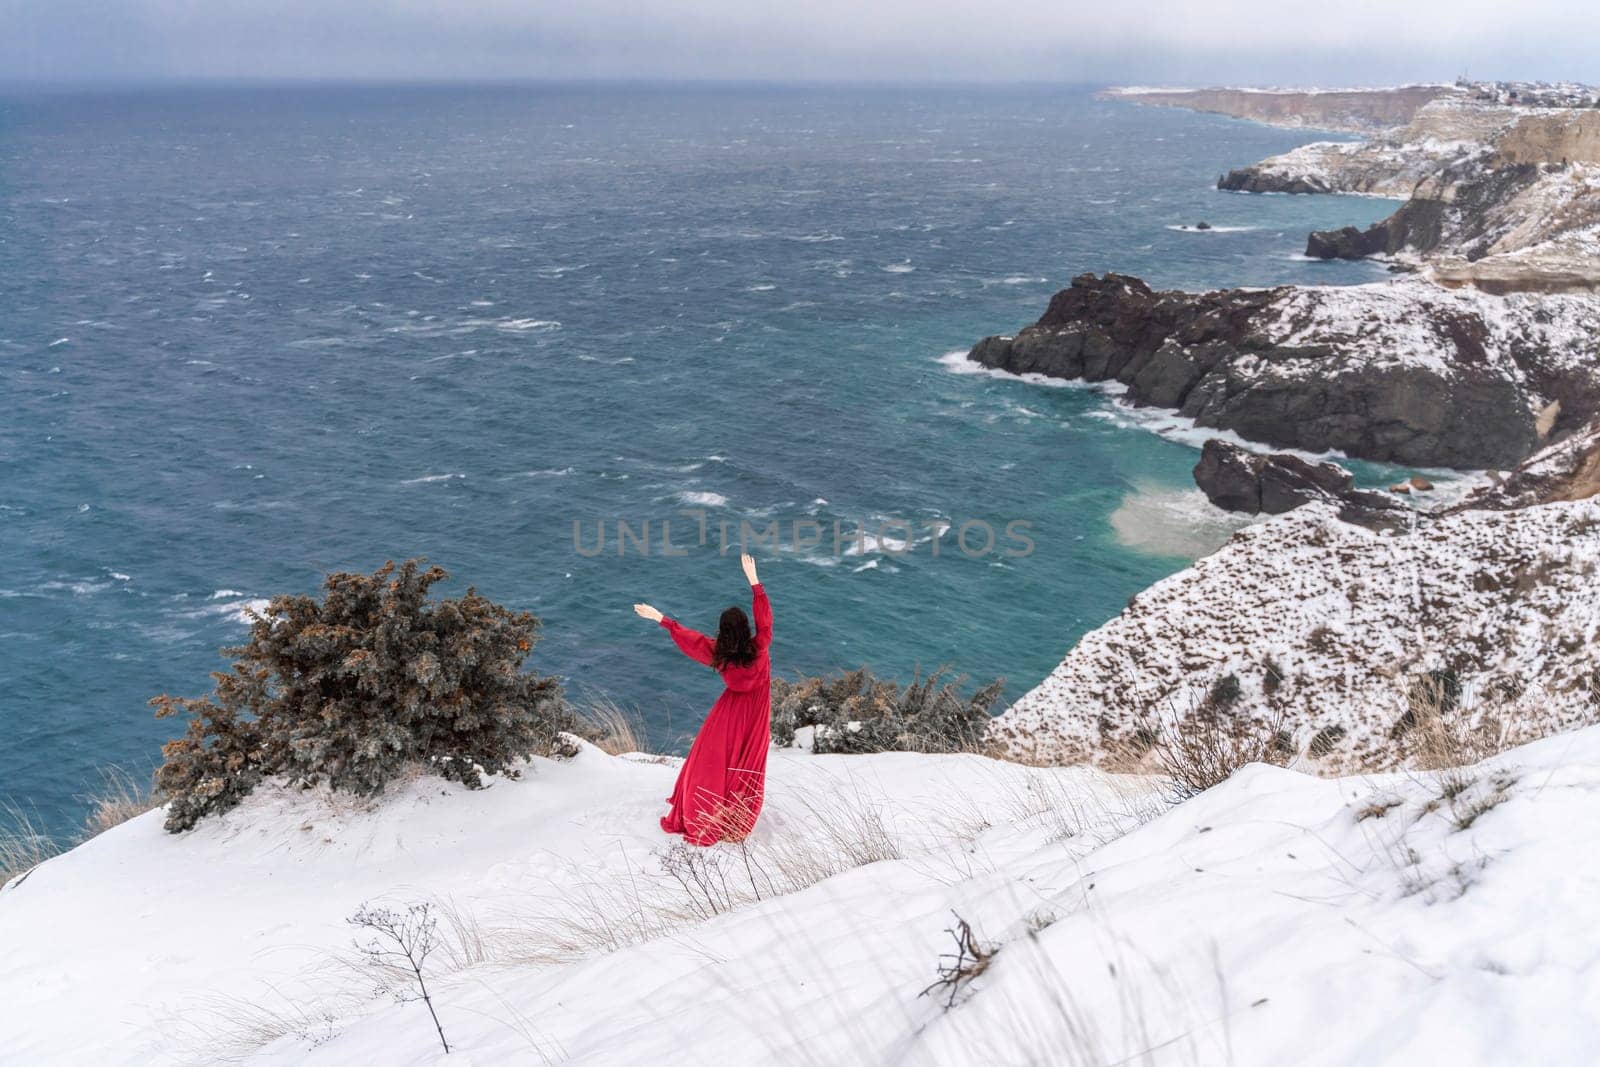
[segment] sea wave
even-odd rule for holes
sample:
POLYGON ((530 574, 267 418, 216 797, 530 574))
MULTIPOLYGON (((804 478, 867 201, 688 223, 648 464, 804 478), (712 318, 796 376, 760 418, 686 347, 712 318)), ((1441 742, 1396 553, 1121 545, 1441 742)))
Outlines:
POLYGON ((1054 388, 1102 388, 1106 391, 1122 388, 1118 383, 1091 383, 1080 380, 1068 380, 1031 372, 1023 374, 1018 374, 998 368, 987 367, 968 359, 966 350, 956 350, 940 356, 935 360, 949 372, 958 375, 983 376, 1003 380, 1007 380, 1054 388))
POLYGON ((1125 495, 1109 519, 1115 538, 1124 546, 1148 554, 1194 560, 1221 547, 1236 531, 1259 519, 1224 511, 1211 503, 1198 488, 1176 489, 1148 484, 1136 484, 1133 491, 1125 495))

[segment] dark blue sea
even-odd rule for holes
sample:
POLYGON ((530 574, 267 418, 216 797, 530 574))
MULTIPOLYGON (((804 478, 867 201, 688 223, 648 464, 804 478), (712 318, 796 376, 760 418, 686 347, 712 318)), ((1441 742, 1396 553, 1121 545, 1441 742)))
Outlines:
POLYGON ((0 95, 0 795, 64 838, 76 829, 107 765, 146 775, 176 725, 151 718, 151 695, 206 693, 219 647, 243 639, 242 609, 278 592, 314 592, 324 573, 424 555, 488 596, 544 619, 532 665, 640 711, 658 744, 682 745, 715 694, 715 684, 629 609, 639 599, 703 627, 745 594, 734 553, 742 520, 785 541, 756 551, 776 609, 776 670, 809 673, 867 664, 898 679, 946 663, 980 680, 1005 675, 1013 698, 1043 677, 1077 638, 1228 532, 1191 489, 1194 442, 1178 428, 1129 415, 1101 393, 966 373, 948 354, 1031 321, 1076 272, 1116 269, 1173 287, 1374 280, 1376 267, 1300 260, 1307 229, 1376 220, 1393 208, 1381 200, 1230 195, 1212 189, 1216 174, 1309 138, 1220 118, 1093 101, 1087 89, 522 88, 197 89, 0 95), (651 553, 616 556, 616 522, 651 523, 651 553), (1032 554, 1004 531, 1023 521, 1032 554), (661 556, 661 521, 681 555, 661 556))

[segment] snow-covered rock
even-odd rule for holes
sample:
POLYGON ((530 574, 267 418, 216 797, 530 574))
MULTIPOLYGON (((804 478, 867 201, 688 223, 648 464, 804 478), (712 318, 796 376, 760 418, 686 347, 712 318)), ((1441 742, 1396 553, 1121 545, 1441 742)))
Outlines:
POLYGON ((1282 722, 1302 751, 1320 733, 1330 766, 1391 767, 1405 757, 1405 746, 1392 743, 1404 730, 1420 678, 1448 678, 1469 715, 1478 707, 1520 730, 1540 733, 1596 718, 1600 651, 1600 499, 1499 511, 1466 511, 1418 520, 1411 532, 1379 533, 1341 521, 1327 505, 1310 505, 1240 531, 1223 549, 1137 595, 1118 617, 1082 638, 1052 674, 1004 713, 996 727, 1018 753, 1071 760, 1102 758, 1201 708, 1220 679, 1234 677, 1239 687, 1227 714, 1238 722, 1282 722))
POLYGON ((1575 295, 1490 295, 1474 288, 1448 289, 1418 278, 1348 287, 1282 287, 1268 290, 1156 291, 1135 277, 1081 275, 1053 298, 1040 320, 1013 336, 987 338, 971 349, 970 360, 1004 371, 1123 383, 1133 403, 1176 409, 1202 427, 1232 430, 1251 441, 1314 452, 1338 450, 1354 457, 1414 466, 1511 467, 1540 447, 1539 413, 1560 401, 1561 432, 1600 412, 1600 299, 1575 295))

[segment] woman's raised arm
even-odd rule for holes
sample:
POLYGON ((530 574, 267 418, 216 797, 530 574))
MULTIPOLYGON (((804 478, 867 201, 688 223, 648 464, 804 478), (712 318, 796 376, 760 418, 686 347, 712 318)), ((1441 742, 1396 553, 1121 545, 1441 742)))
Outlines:
POLYGON ((754 559, 747 553, 740 558, 745 574, 752 587, 752 613, 755 629, 755 646, 759 652, 769 648, 771 638, 772 616, 770 604, 764 588, 759 582, 754 559))
POLYGON ((712 662, 714 647, 712 640, 705 635, 679 624, 648 604, 634 604, 634 610, 640 617, 656 622, 668 631, 674 642, 684 654, 708 667, 712 662))

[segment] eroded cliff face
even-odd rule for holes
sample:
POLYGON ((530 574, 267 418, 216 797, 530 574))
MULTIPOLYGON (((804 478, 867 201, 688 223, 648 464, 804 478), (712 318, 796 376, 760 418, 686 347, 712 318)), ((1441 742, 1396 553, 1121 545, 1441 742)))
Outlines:
POLYGON ((1439 98, 1461 96, 1460 91, 1451 86, 1421 85, 1379 89, 1321 90, 1282 90, 1235 88, 1215 88, 1188 90, 1110 89, 1096 95, 1106 99, 1118 99, 1153 106, 1167 106, 1239 118, 1280 126, 1367 133, 1408 124, 1421 106, 1439 98))
POLYGON ((1502 133, 1494 145, 1497 157, 1508 164, 1583 163, 1600 163, 1600 111, 1592 109, 1565 109, 1532 113, 1521 117, 1502 133))
POLYGON ((1041 320, 1012 336, 987 337, 971 350, 969 359, 1008 372, 1121 383, 1134 404, 1174 408, 1201 426, 1231 430, 1256 442, 1317 452, 1336 449, 1359 458, 1417 466, 1510 468, 1537 449, 1548 434, 1560 434, 1600 412, 1600 367, 1592 340, 1600 330, 1600 305, 1577 297, 1494 296, 1470 289, 1449 290, 1417 278, 1365 286, 1198 292, 1155 291, 1136 277, 1090 274, 1055 295, 1041 320), (1544 424, 1538 416, 1558 400, 1560 416, 1544 424))

